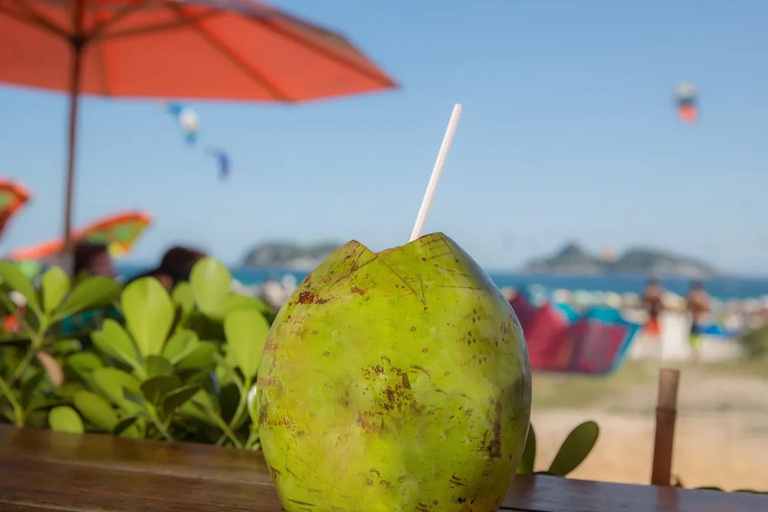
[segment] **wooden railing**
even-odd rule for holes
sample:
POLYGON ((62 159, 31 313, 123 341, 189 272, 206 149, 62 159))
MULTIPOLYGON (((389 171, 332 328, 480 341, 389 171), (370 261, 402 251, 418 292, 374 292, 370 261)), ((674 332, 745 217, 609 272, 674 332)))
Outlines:
MULTIPOLYGON (((228 512, 232 511, 279 512, 281 507, 261 453, 198 444, 126 439, 104 435, 78 435, 0 426, 0 511, 23 512, 138 512, 173 511, 228 512)), ((553 477, 524 475, 515 478, 501 509, 531 512, 768 512, 768 496, 586 481, 553 477)))

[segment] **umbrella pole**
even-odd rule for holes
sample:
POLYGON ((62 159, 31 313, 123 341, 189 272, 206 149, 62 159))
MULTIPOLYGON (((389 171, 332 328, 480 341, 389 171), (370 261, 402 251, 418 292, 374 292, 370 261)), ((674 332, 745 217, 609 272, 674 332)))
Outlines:
POLYGON ((73 55, 69 101, 68 157, 65 196, 64 231, 63 267, 71 275, 74 271, 74 246, 71 234, 72 199, 74 184, 74 166, 77 130, 77 119, 80 91, 80 83, 82 62, 83 44, 74 40, 72 45, 73 55))

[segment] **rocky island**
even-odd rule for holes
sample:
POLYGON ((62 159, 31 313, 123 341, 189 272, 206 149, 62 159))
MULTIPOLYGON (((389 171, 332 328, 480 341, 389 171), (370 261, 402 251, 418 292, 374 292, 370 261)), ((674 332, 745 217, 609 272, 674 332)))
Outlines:
POLYGON ((710 265, 692 258, 672 254, 661 250, 645 248, 633 248, 628 250, 616 259, 608 261, 590 253, 577 243, 569 243, 552 256, 532 260, 522 267, 524 273, 543 274, 591 275, 614 274, 638 274, 665 277, 703 278, 713 276, 718 274, 717 270, 710 265))
POLYGON ((256 246, 247 252, 242 264, 243 267, 274 267, 307 270, 311 270, 342 245, 330 241, 304 246, 289 242, 268 242, 256 246))

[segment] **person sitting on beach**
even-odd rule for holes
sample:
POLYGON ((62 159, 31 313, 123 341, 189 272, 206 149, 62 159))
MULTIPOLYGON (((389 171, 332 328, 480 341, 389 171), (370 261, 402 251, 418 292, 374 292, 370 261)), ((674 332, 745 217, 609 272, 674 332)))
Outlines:
MULTIPOLYGON (((73 273, 76 281, 89 277, 104 277, 115 279, 117 275, 107 245, 81 240, 75 243, 73 273)), ((119 318, 119 312, 111 305, 106 305, 100 308, 81 312, 63 319, 60 324, 59 331, 61 335, 68 336, 79 339, 84 348, 89 347, 91 342, 89 332, 99 327, 104 318, 119 318)))
POLYGON ((648 282, 643 294, 642 300, 648 315, 648 318, 643 328, 644 333, 650 338, 660 342, 661 334, 659 319, 660 315, 664 308, 663 301, 663 296, 664 290, 657 279, 651 278, 648 282))
POLYGON ((73 273, 76 278, 84 273, 90 276, 99 276, 112 278, 116 277, 115 269, 111 259, 107 245, 80 240, 76 243, 74 253, 74 269, 73 273))
POLYGON ((701 356, 700 352, 702 340, 702 330, 705 328, 704 323, 710 311, 710 298, 704 290, 703 284, 699 282, 694 282, 690 290, 687 300, 687 308, 691 315, 691 327, 689 339, 694 360, 699 361, 701 356))
POLYGON ((189 280, 192 269, 197 262, 207 256, 203 252, 193 249, 179 246, 175 246, 168 250, 164 255, 159 266, 156 268, 132 278, 130 282, 145 277, 155 277, 170 292, 181 282, 185 282, 189 280))

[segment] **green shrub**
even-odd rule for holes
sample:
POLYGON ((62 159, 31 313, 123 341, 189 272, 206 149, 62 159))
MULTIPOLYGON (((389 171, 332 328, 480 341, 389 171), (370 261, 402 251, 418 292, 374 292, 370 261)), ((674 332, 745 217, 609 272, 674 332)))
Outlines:
POLYGON ((258 435, 250 417, 249 396, 255 388, 256 374, 273 313, 262 301, 230 292, 231 276, 224 265, 208 257, 195 264, 189 283, 180 283, 170 295, 155 278, 142 278, 122 288, 115 280, 99 277, 86 278, 70 290, 70 282, 63 270, 53 267, 41 277, 38 289, 13 263, 0 262, 0 307, 21 319, 21 333, 3 333, 0 337, 0 420, 20 426, 48 427, 67 432, 102 432, 127 437, 182 440, 258 448, 258 435), (11 289, 24 295, 28 306, 21 312, 8 297, 11 289))
POLYGON ((550 465, 549 470, 535 472, 536 442, 536 435, 532 424, 529 429, 523 454, 517 470, 517 474, 541 474, 564 477, 578 467, 586 458, 594 447, 599 436, 599 426, 593 421, 587 421, 574 428, 567 436, 550 465))
POLYGON ((753 359, 759 359, 768 356, 768 324, 762 324, 760 326, 750 329, 738 337, 738 340, 748 358, 753 359))

